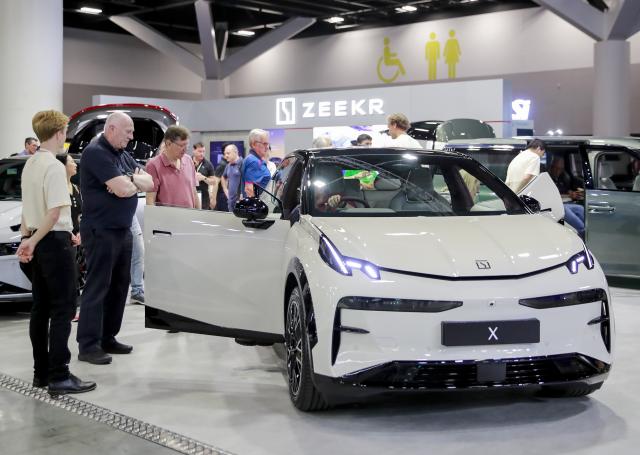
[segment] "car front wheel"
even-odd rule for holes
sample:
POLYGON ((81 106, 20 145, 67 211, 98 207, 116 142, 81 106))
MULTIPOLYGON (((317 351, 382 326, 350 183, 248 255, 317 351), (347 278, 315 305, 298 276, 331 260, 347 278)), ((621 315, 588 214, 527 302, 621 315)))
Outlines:
POLYGON ((303 298, 303 294, 297 286, 292 292, 289 298, 286 316, 286 333, 285 337, 287 372, 290 398, 295 406, 302 411, 314 411, 328 408, 328 404, 315 386, 312 379, 313 368, 306 323, 306 313, 303 298))

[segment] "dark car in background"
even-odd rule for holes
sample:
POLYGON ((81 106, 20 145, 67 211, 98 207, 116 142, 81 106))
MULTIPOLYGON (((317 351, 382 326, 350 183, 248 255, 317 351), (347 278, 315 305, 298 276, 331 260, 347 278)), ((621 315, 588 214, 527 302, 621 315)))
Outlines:
POLYGON ((492 127, 488 124, 476 119, 456 118, 445 121, 437 120, 428 120, 412 122, 407 134, 413 138, 421 142, 426 149, 441 149, 450 141, 458 139, 495 138, 495 133, 492 127))
POLYGON ((88 107, 74 114, 70 118, 67 134, 67 149, 70 154, 80 155, 85 147, 97 136, 103 132, 106 119, 110 113, 118 111, 126 113, 134 120, 134 139, 130 141, 126 149, 131 153, 134 158, 140 162, 144 162, 155 155, 166 130, 170 126, 178 123, 177 116, 164 107, 146 104, 124 103, 122 104, 108 104, 88 107))

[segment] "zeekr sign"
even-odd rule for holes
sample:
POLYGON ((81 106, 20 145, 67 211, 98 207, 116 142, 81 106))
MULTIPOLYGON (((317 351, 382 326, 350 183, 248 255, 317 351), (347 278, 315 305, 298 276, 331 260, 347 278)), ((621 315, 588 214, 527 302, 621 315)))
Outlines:
POLYGON ((298 113, 301 119, 344 117, 358 117, 376 115, 384 115, 384 101, 380 98, 372 98, 350 99, 327 101, 299 101, 294 97, 276 98, 276 124, 280 126, 291 125, 295 125, 298 121, 298 113))

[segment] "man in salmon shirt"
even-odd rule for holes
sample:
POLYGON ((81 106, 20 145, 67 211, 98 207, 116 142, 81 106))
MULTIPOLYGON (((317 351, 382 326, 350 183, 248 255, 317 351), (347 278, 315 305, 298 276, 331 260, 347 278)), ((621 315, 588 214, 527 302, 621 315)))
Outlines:
POLYGON ((190 132, 182 126, 171 125, 166 131, 161 146, 161 153, 147 162, 146 171, 152 176, 154 187, 152 191, 147 193, 146 198, 147 205, 159 205, 201 209, 201 204, 196 192, 197 182, 195 168, 192 160, 186 153, 189 142, 190 132))

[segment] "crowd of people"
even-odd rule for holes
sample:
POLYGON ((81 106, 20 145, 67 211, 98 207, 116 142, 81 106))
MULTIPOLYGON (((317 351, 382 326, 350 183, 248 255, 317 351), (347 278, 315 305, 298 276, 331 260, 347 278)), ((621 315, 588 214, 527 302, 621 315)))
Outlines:
POLYGON ((69 371, 71 356, 68 345, 72 320, 77 320, 78 360, 97 365, 111 364, 113 355, 130 354, 134 347, 118 341, 128 294, 131 288, 131 300, 144 303, 143 270, 144 245, 140 225, 135 215, 140 192, 146 193, 146 204, 202 209, 232 211, 236 201, 242 197, 255 196, 256 188, 266 187, 275 171, 275 165, 269 161, 270 145, 268 132, 260 129, 251 130, 248 137, 250 149, 244 159, 235 144, 225 144, 221 163, 215 168, 205 156, 205 146, 199 142, 194 144, 192 156, 186 154, 190 138, 189 129, 175 124, 166 130, 157 154, 142 166, 125 150, 134 133, 134 122, 126 113, 114 112, 106 118, 103 134, 97 136, 83 151, 80 162, 82 173, 79 187, 70 180, 77 172, 77 164, 71 156, 63 152, 69 118, 58 111, 39 111, 32 119, 32 127, 38 139, 30 137, 25 140, 25 149, 19 155, 29 155, 22 174, 23 213, 20 229, 22 238, 17 254, 24 271, 32 281, 33 301, 29 329, 33 350, 35 387, 47 387, 52 395, 87 392, 96 388, 96 382, 81 380, 69 371), (86 270, 79 315, 77 311, 78 294, 78 263, 86 270))

